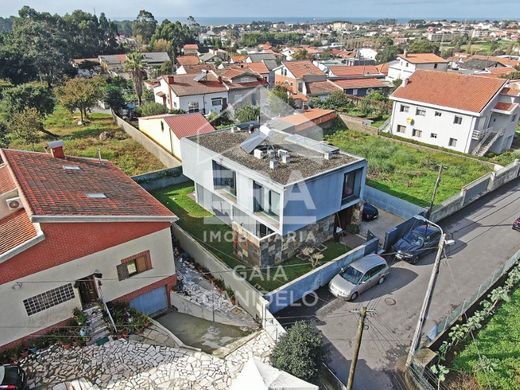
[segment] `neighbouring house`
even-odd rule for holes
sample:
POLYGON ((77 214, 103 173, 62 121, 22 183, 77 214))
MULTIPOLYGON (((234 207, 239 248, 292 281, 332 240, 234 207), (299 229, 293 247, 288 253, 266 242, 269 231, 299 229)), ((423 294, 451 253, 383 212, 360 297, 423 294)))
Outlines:
POLYGON ((199 64, 200 60, 198 56, 194 55, 185 55, 183 56, 177 56, 176 59, 178 66, 195 65, 199 64))
POLYGON ((316 97, 322 99, 326 98, 335 91, 340 91, 341 89, 336 83, 330 80, 324 80, 322 81, 310 81, 304 84, 304 95, 307 97, 316 97))
POLYGON ((192 136, 200 134, 204 134, 215 130, 213 127, 201 113, 190 113, 177 115, 171 114, 160 115, 138 118, 139 126, 140 130, 178 159, 182 161, 180 145, 180 139, 187 136, 192 136))
POLYGON ((292 94, 292 98, 297 106, 302 107, 308 101, 308 97, 313 88, 312 83, 316 83, 314 86, 314 96, 322 96, 324 89, 334 90, 334 86, 327 82, 327 75, 322 71, 309 60, 301 61, 284 61, 281 66, 275 69, 275 84, 283 86, 292 94))
POLYGON ((338 117, 336 112, 337 111, 317 108, 313 108, 300 112, 296 112, 290 115, 283 117, 274 119, 269 122, 270 127, 290 133, 295 133, 320 141, 324 139, 323 130, 332 126, 335 120, 338 117))
POLYGON ((330 66, 328 76, 334 79, 346 79, 369 78, 384 78, 385 76, 376 65, 357 65, 355 66, 330 66))
POLYGON ((503 79, 461 74, 453 72, 443 72, 418 70, 408 79, 390 97, 393 103, 390 132, 398 136, 462 152, 481 156, 488 152, 501 153, 511 147, 519 119, 520 91, 507 86, 508 80, 503 79))
POLYGON ((505 57, 476 55, 471 55, 473 56, 460 57, 452 63, 452 67, 462 72, 471 74, 476 72, 489 71, 496 68, 497 70, 507 68, 514 71, 515 66, 520 65, 519 61, 505 57))
POLYGON ((73 59, 71 63, 73 67, 77 70, 77 75, 80 77, 92 77, 97 74, 101 73, 101 68, 99 58, 83 58, 73 59))
POLYGON ((217 72, 203 70, 200 74, 171 75, 159 77, 159 86, 154 88, 155 101, 163 105, 170 110, 183 110, 189 113, 194 112, 200 112, 205 115, 214 112, 219 113, 236 105, 245 104, 260 104, 260 89, 266 84, 260 76, 245 69, 240 70, 234 69, 224 69, 217 72))
POLYGON ((303 246, 320 244, 332 238, 334 234, 359 221, 367 168, 365 159, 341 152, 339 148, 296 134, 291 134, 262 125, 259 130, 252 133, 234 129, 217 131, 198 136, 182 138, 183 174, 194 181, 196 201, 231 226, 233 233, 233 244, 236 256, 251 265, 268 266, 281 263, 292 256, 303 246))
POLYGON ((398 80, 396 79, 404 80, 408 78, 417 70, 433 70, 446 72, 448 69, 449 62, 443 58, 432 53, 416 53, 410 54, 405 52, 404 54, 398 56, 397 60, 390 63, 388 69, 388 74, 387 79, 391 81, 398 80))
POLYGON ((64 155, 62 140, 50 143, 51 154, 4 149, 0 150, 0 256, 0 308, 4 315, 0 337, 0 348, 10 348, 25 339, 48 332, 63 325, 72 318, 74 308, 84 309, 101 301, 125 301, 140 311, 151 315, 170 308, 169 293, 176 282, 176 276, 170 226, 177 218, 168 209, 107 160, 71 157, 64 155))
POLYGON ((394 85, 390 82, 380 78, 358 78, 356 79, 344 79, 334 80, 334 84, 343 90, 346 94, 356 96, 362 97, 367 95, 373 92, 379 92, 385 95, 389 94, 394 85))
MULTIPOLYGON (((126 78, 131 78, 125 68, 125 64, 128 59, 127 54, 115 54, 113 55, 100 55, 98 58, 102 70, 112 76, 118 76, 126 78)), ((153 69, 158 68, 167 62, 172 60, 166 52, 143 52, 143 61, 146 67, 147 74, 153 69)))
POLYGON ((198 44, 185 44, 182 49, 183 54, 186 55, 191 55, 198 56, 199 54, 199 48, 198 44))
POLYGON ((185 74, 198 74, 204 71, 215 71, 216 69, 214 65, 213 64, 201 63, 202 64, 189 65, 185 65, 181 66, 176 69, 176 74, 180 75, 185 74))

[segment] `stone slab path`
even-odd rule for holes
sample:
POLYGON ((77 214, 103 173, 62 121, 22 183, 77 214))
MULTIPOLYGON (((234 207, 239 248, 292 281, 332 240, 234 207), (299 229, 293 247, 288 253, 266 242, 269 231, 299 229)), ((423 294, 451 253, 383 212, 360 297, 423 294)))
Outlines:
POLYGON ((23 360, 21 364, 28 374, 30 388, 50 389, 58 383, 85 377, 94 384, 96 389, 124 390, 137 389, 228 389, 233 380, 240 372, 244 364, 254 355, 267 362, 274 344, 265 331, 261 331, 258 335, 223 359, 204 353, 181 348, 151 345, 129 340, 115 340, 99 346, 78 347, 66 350, 59 346, 55 346, 23 360))

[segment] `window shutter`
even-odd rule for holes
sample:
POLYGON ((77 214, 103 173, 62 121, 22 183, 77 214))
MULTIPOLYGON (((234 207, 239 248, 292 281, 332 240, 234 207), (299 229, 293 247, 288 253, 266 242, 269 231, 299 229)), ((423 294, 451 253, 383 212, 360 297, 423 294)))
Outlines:
POLYGON ((143 255, 137 258, 136 259, 136 263, 137 271, 138 273, 146 271, 148 269, 147 266, 146 257, 147 256, 143 255))
POLYGON ((126 264, 121 264, 116 267, 117 269, 118 279, 119 281, 123 280, 128 279, 129 275, 128 274, 128 269, 126 264))

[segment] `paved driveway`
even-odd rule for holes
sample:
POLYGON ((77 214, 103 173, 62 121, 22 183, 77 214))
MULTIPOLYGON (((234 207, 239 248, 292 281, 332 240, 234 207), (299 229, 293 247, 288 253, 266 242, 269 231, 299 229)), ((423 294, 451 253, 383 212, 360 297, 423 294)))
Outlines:
MULTIPOLYGON (((287 309, 277 314, 281 321, 292 322, 300 318, 312 320, 319 328, 330 345, 331 355, 331 367, 342 380, 346 380, 357 326, 357 314, 352 312, 366 304, 373 311, 369 315, 360 353, 354 389, 398 389, 406 387, 394 373, 396 365, 401 364, 410 342, 430 275, 434 253, 424 258, 415 266, 402 262, 394 264, 391 274, 383 285, 374 287, 352 303, 333 298, 324 287, 318 291, 320 299, 318 305, 310 308, 295 307, 287 309)), ((520 233, 511 229, 511 223, 520 212, 520 181, 516 180, 481 199, 455 215, 445 220, 441 224, 446 232, 453 233, 454 244, 448 251, 449 258, 442 261, 428 317, 424 328, 425 334, 434 325, 475 292, 480 284, 489 278, 497 267, 501 265, 520 248, 520 233)))

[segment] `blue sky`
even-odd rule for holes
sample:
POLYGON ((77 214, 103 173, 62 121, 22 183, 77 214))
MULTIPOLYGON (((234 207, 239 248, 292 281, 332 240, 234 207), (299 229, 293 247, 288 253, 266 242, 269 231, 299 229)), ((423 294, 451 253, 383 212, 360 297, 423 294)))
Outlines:
POLYGON ((157 17, 176 16, 180 17, 189 15, 214 17, 219 16, 253 16, 259 18, 263 16, 307 16, 347 18, 352 17, 425 17, 482 18, 509 18, 520 19, 520 0, 330 0, 186 0, 155 0, 149 3, 137 0, 112 1, 102 0, 0 0, 0 16, 14 15, 23 5, 28 5, 40 11, 45 10, 62 14, 75 9, 80 9, 91 12, 95 9, 97 13, 104 12, 110 17, 134 17, 143 6, 157 17))

